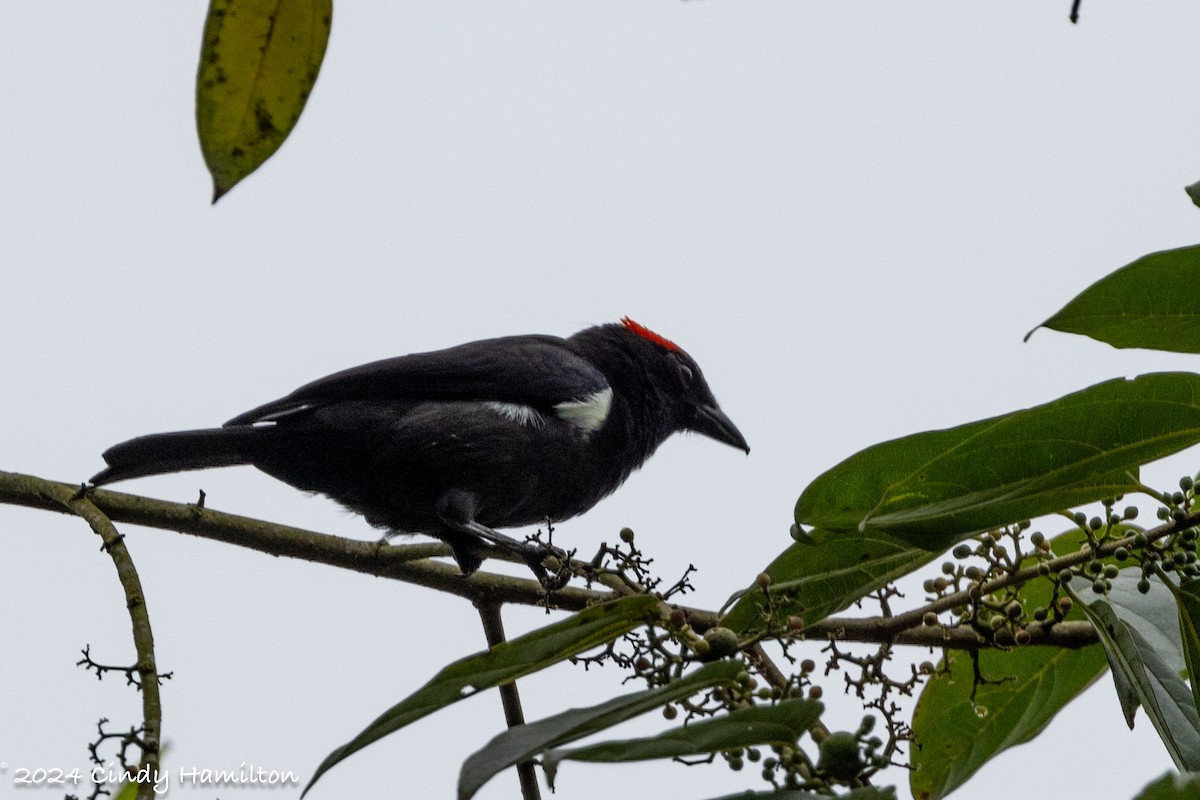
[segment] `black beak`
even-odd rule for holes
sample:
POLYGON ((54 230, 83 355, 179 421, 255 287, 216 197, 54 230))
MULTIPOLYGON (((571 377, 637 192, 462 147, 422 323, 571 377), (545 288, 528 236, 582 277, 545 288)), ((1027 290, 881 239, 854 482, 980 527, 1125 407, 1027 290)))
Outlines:
POLYGON ((722 410, 715 405, 698 405, 695 417, 688 429, 749 453, 750 449, 742 434, 722 410))

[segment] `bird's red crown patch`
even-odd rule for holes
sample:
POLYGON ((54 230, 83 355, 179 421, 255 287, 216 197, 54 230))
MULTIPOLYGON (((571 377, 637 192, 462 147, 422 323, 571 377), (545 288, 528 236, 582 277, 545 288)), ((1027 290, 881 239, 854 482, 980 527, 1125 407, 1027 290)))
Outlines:
POLYGON ((679 351, 683 350, 677 344, 655 332, 638 323, 627 316, 621 318, 621 322, 624 327, 641 336, 646 339, 659 345, 670 351, 679 351))

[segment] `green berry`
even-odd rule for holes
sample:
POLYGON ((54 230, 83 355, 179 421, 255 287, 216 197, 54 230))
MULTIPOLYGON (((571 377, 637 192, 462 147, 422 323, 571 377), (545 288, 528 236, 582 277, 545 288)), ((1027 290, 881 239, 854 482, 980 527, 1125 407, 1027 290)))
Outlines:
MULTIPOLYGON (((704 640, 709 646, 709 651, 706 655, 706 660, 716 660, 730 655, 737 651, 739 642, 738 635, 730 629, 718 626, 708 629, 704 634, 704 640)), ((741 675, 745 674, 748 680, 748 674, 743 671, 739 675, 739 683, 741 675)))
POLYGON ((832 732, 819 746, 818 770, 841 782, 850 782, 858 776, 865 766, 860 755, 858 741, 854 733, 846 731, 832 732))

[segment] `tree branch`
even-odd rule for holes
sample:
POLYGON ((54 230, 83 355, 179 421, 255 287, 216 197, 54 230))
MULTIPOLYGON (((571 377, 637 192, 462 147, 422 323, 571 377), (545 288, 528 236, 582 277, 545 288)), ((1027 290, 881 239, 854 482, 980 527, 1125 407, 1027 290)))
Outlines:
MULTIPOLYGON (((414 584, 460 596, 477 605, 490 603, 545 604, 545 589, 535 580, 480 571, 464 579, 456 566, 432 559, 451 555, 448 547, 441 544, 392 545, 354 540, 215 511, 192 504, 179 504, 101 489, 88 490, 85 498, 111 520, 184 533, 255 550, 276 556, 287 556, 414 584)), ((863 618, 830 617, 806 628, 802 634, 809 640, 844 638, 865 642, 890 642, 907 645, 975 650, 990 645, 967 626, 924 626, 921 619, 928 610, 940 612, 968 603, 967 592, 960 592, 895 616, 863 618)), ((76 495, 79 487, 21 474, 0 471, 0 503, 63 512, 68 510, 54 498, 64 492, 76 495)), ((1063 622, 1050 625, 1031 625, 1032 645, 1076 648, 1098 641, 1088 622, 1063 622)), ((565 610, 578 610, 628 592, 627 586, 617 591, 568 586, 553 593, 553 606, 565 610)), ((684 608, 689 624, 700 633, 716 625, 721 616, 710 610, 684 608)), ((1030 568, 983 585, 984 595, 1036 576, 1036 568, 1030 568)), ((1082 551, 1048 562, 1056 570, 1088 560, 1091 554, 1082 551)), ((1102 553, 1109 553, 1124 540, 1104 543, 1102 553)), ((1162 531, 1147 532, 1152 539, 1162 531)), ((1189 518, 1184 527, 1197 521, 1189 518)))
MULTIPOLYGON (((274 555, 292 557, 444 591, 477 602, 495 602, 534 605, 544 600, 542 587, 537 581, 483 572, 464 580, 456 566, 431 559, 452 554, 448 547, 439 543, 404 545, 393 545, 349 539, 207 509, 197 505, 167 502, 103 489, 90 489, 85 497, 110 520, 184 533, 274 555)), ((52 498, 61 491, 76 496, 80 487, 21 474, 0 471, 0 503, 67 513, 68 509, 52 498)), ((568 587, 554 593, 555 604, 567 610, 578 610, 612 597, 611 593, 568 587)))
POLYGON ((143 724, 138 743, 141 754, 138 774, 149 776, 137 788, 137 800, 153 800, 159 768, 162 713, 158 671, 154 651, 153 633, 138 573, 121 535, 110 520, 87 498, 64 484, 47 484, 43 483, 44 496, 63 510, 81 517, 103 541, 103 548, 112 559, 125 595, 137 658, 136 667, 142 696, 143 724))
MULTIPOLYGON (((496 603, 477 604, 489 650, 506 641, 501 612, 501 605, 496 603)), ((498 687, 507 725, 510 729, 525 724, 525 720, 517 684, 514 680, 498 687)), ((525 760, 516 765, 523 800, 540 800, 541 796, 533 761, 525 760)))

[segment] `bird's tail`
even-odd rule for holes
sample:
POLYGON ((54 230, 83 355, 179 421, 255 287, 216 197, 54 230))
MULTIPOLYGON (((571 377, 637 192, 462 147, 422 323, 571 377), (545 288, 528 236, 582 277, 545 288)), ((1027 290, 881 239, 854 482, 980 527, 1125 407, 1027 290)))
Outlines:
POLYGON ((116 445, 104 452, 103 457, 108 467, 91 478, 90 483, 98 485, 144 476, 250 463, 256 451, 273 432, 271 428, 240 426, 236 427, 163 433, 143 436, 116 445))

